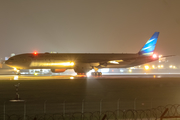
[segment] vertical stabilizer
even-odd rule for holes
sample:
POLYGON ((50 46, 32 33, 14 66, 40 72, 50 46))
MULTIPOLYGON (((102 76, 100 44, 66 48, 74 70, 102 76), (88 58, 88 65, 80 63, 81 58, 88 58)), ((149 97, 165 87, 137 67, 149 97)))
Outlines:
POLYGON ((138 53, 140 55, 146 56, 150 56, 153 55, 154 50, 156 45, 159 34, 159 32, 155 32, 152 36, 146 43, 143 47, 138 53))

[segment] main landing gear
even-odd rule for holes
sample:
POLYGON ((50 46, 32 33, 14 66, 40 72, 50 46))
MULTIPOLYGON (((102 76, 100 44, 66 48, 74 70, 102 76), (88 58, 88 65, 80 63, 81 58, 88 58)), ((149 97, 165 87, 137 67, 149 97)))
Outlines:
POLYGON ((96 71, 94 72, 93 73, 92 71, 91 76, 102 76, 102 72, 98 72, 98 68, 94 67, 92 68, 96 71))
POLYGON ((92 71, 91 76, 102 76, 102 73, 100 72, 93 72, 92 71))

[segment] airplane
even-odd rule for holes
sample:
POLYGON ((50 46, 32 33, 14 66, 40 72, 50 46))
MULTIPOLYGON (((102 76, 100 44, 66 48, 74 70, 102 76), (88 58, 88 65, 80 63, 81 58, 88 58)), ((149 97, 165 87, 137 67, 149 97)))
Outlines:
POLYGON ((84 75, 89 71, 93 69, 96 71, 91 73, 92 76, 100 76, 103 74, 100 72, 98 72, 98 69, 105 68, 126 68, 136 66, 154 61, 159 60, 159 58, 155 53, 154 55, 154 50, 156 45, 159 34, 159 32, 155 32, 138 53, 131 54, 129 53, 124 53, 118 54, 114 53, 108 54, 110 53, 36 53, 38 52, 30 53, 20 54, 9 58, 5 63, 5 64, 18 70, 23 69, 51 69, 52 72, 56 73, 60 73, 65 71, 68 69, 74 69, 74 70, 77 74, 78 75, 84 75))

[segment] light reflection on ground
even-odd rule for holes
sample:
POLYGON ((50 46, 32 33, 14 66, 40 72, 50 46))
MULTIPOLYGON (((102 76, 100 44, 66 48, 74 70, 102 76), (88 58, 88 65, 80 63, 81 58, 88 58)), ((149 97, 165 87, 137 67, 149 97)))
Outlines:
POLYGON ((52 79, 50 80, 55 79, 87 79, 85 78, 92 79, 108 79, 112 78, 114 79, 118 78, 116 79, 123 78, 167 78, 171 77, 176 78, 180 78, 180 74, 176 73, 177 74, 104 74, 101 76, 81 75, 63 75, 59 76, 53 75, 55 76, 51 75, 35 75, 37 76, 33 75, 0 75, 0 80, 45 80, 52 79))

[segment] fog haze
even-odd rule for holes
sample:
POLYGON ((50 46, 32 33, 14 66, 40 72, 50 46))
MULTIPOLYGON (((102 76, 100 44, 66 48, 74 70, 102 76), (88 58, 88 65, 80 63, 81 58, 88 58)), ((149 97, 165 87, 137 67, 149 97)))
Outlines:
POLYGON ((180 42, 179 38, 180 32, 180 0, 25 0, 1 0, 0 5, 0 57, 8 56, 12 53, 19 54, 32 52, 36 50, 39 52, 48 52, 55 51, 61 53, 133 53, 138 52, 155 31, 161 32, 160 33, 155 52, 165 55, 174 54, 179 55, 180 48, 179 46, 180 42))

